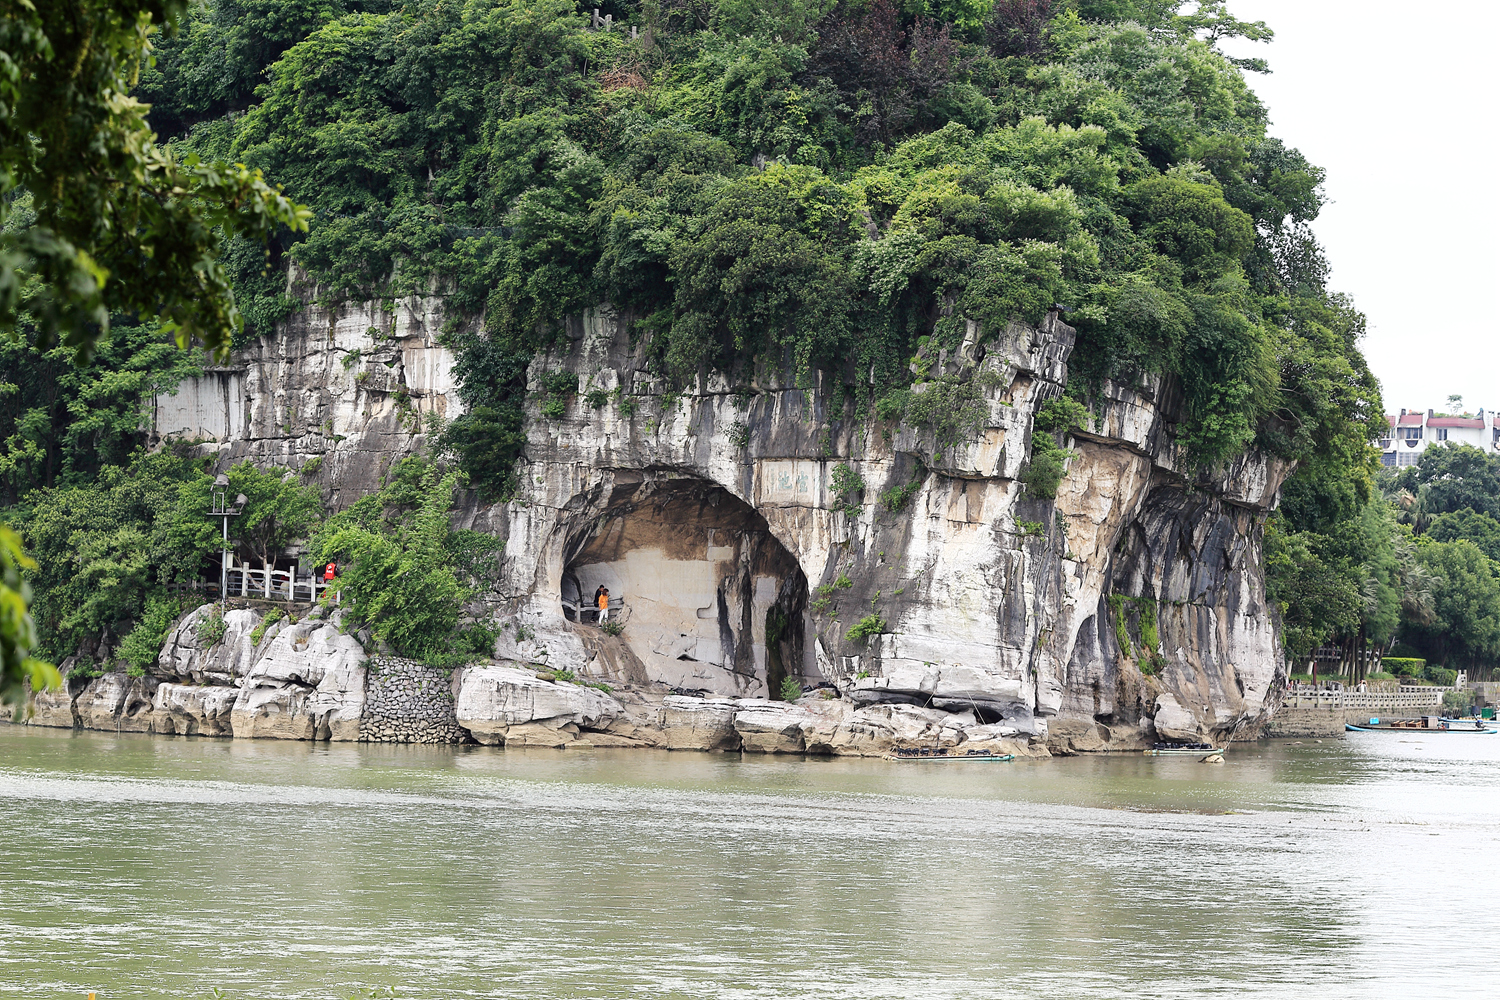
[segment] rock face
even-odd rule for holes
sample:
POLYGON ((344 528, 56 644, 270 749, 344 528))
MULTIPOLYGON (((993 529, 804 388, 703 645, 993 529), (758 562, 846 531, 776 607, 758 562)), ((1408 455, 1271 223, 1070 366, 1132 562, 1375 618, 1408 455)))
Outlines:
POLYGON ((269 644, 245 675, 231 715, 235 735, 302 739, 358 740, 365 695, 365 653, 357 637, 342 633, 335 621, 310 620, 291 625, 277 625, 262 642, 269 644))
POLYGON ((346 504, 375 489, 391 464, 422 446, 429 429, 461 412, 451 373, 453 354, 436 343, 443 319, 439 300, 418 298, 327 308, 317 304, 317 288, 295 282, 291 290, 309 305, 280 325, 277 336, 258 339, 234 357, 231 364, 184 382, 175 393, 156 397, 152 407, 152 435, 211 442, 203 448, 228 465, 247 458, 262 466, 278 465, 303 471, 305 481, 321 483, 335 504, 346 504))
MULTIPOLYGON (((706 376, 683 391, 651 375, 649 338, 630 340, 627 317, 604 307, 571 320, 555 348, 535 360, 520 495, 507 506, 469 505, 461 524, 506 538, 504 578, 493 601, 505 629, 495 656, 569 671, 583 679, 740 700, 779 695, 784 680, 833 683, 855 709, 906 706, 946 712, 1055 745, 1060 751, 1134 747, 1153 739, 1253 734, 1275 709, 1283 681, 1276 621, 1264 598, 1261 525, 1289 468, 1255 452, 1212 475, 1196 473, 1170 435, 1182 408, 1174 383, 1152 376, 1105 386, 1093 402, 1093 423, 1062 441, 1072 453, 1056 501, 1028 497, 1024 484, 1036 411, 1066 385, 1074 332, 1053 313, 1037 328, 1017 325, 981 344, 974 329, 958 350, 930 358, 934 373, 960 374, 978 387, 979 427, 965 444, 940 444, 930 428, 881 421, 857 408, 862 375, 852 370, 805 385, 773 371, 706 376), (582 389, 559 419, 543 417, 541 377, 557 370, 576 374, 582 389), (612 590, 621 636, 602 635, 586 608, 598 585, 612 590), (835 473, 843 464, 864 484, 838 492, 835 473)), ((234 373, 211 373, 156 403, 156 432, 211 436, 204 453, 307 469, 337 506, 376 486, 380 471, 421 445, 428 417, 458 414, 449 353, 434 338, 444 319, 438 299, 412 299, 393 306, 311 307, 238 356, 234 373)), ((353 665, 311 679, 284 652, 246 687, 282 693, 236 700, 234 730, 354 732, 353 665)), ((519 726, 539 726, 546 741, 598 708, 517 709, 531 688, 484 667, 457 694, 458 725, 497 741, 519 726)), ((734 714, 739 742, 772 748, 821 745, 791 734, 770 706, 734 714)), ((728 744, 720 701, 673 705, 687 744, 728 744)), ((887 739, 886 722, 865 718, 834 723, 874 746, 887 739)))
POLYGON ((358 740, 365 699, 365 654, 358 638, 341 632, 337 614, 326 620, 318 610, 297 624, 285 619, 269 623, 255 610, 233 610, 224 615, 223 637, 211 642, 199 637, 200 625, 213 609, 206 604, 185 616, 169 634, 155 666, 147 675, 135 679, 117 671, 81 681, 70 681, 66 702, 60 692, 39 694, 32 724, 188 735, 358 740))
POLYGON ((482 666, 467 669, 461 679, 455 710, 457 721, 479 741, 485 743, 517 742, 534 743, 538 734, 546 745, 559 745, 571 741, 582 728, 604 730, 614 719, 626 715, 623 706, 613 698, 598 690, 569 683, 560 684, 542 680, 530 671, 504 666, 482 666), (538 729, 551 731, 551 735, 536 733, 538 729))

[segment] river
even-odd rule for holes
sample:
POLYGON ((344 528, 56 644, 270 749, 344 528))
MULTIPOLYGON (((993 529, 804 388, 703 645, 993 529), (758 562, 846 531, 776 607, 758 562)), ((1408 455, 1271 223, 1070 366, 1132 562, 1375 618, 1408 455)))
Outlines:
POLYGON ((0 992, 29 997, 226 997, 344 997, 373 988, 412 998, 958 998, 1397 997, 1485 995, 1500 955, 1500 737, 1353 734, 1349 739, 1236 745, 1224 765, 1131 756, 937 764, 631 751, 532 751, 239 741, 0 728, 0 992))

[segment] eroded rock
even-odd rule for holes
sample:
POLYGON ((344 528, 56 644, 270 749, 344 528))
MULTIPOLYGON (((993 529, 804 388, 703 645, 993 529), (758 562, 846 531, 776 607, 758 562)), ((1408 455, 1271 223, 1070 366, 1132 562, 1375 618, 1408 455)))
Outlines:
POLYGON ((734 750, 739 748, 740 737, 735 725, 735 701, 727 698, 713 699, 672 695, 663 699, 660 714, 660 721, 662 745, 669 749, 716 750, 734 750))
POLYGON ((233 736, 231 716, 239 692, 236 688, 220 685, 206 685, 160 684, 155 691, 153 724, 157 733, 184 735, 233 736))
POLYGON ((283 626, 270 640, 262 640, 264 650, 245 676, 231 715, 234 736, 357 741, 365 696, 365 653, 357 637, 340 633, 337 614, 329 621, 312 620, 283 626))
MULTIPOLYGON (((512 743, 511 729, 535 723, 546 729, 560 730, 566 725, 603 731, 615 719, 625 714, 623 706, 611 696, 597 689, 574 684, 543 681, 529 671, 512 666, 489 665, 466 668, 463 674, 455 706, 456 721, 479 741, 489 743, 512 743)), ((525 741, 522 745, 537 745, 532 739, 553 739, 533 729, 517 730, 517 738, 525 741)))

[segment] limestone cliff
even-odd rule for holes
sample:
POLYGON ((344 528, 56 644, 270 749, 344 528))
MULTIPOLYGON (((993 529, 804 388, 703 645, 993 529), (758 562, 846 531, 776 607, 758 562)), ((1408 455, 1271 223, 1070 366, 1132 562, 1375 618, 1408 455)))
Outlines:
MULTIPOLYGON (((571 370, 584 386, 560 419, 545 419, 532 401, 517 499, 500 506, 468 505, 464 524, 506 538, 504 581, 494 599, 506 628, 496 656, 664 692, 752 698, 778 694, 782 677, 831 683, 851 705, 900 704, 971 714, 974 721, 1042 735, 1061 750, 1135 745, 1152 737, 1251 732, 1268 717, 1280 686, 1277 625, 1264 597, 1260 526, 1289 468, 1254 453, 1212 476, 1195 475, 1170 435, 1180 407, 1172 385, 1152 377, 1106 386, 1094 403, 1094 425, 1065 442, 1073 453, 1056 502, 1028 498, 1022 483, 1036 410, 1065 385, 1074 332, 1053 313, 1036 329, 1015 324, 1001 337, 932 359, 935 368, 981 377, 987 414, 970 442, 942 447, 929 431, 859 417, 840 383, 801 384, 783 371, 712 377, 677 393, 649 373, 646 342, 632 343, 625 318, 603 307, 568 322, 566 337, 531 366, 533 389, 545 372, 571 370), (573 609, 603 584, 616 596, 623 635, 607 638, 573 609), (835 496, 831 475, 843 462, 866 483, 860 495, 835 496), (883 492, 909 486, 907 503, 895 511, 877 501, 883 492), (867 615, 883 629, 865 639, 845 637, 867 615)), ((438 299, 327 309, 313 307, 236 356, 236 363, 156 400, 155 433, 194 439, 226 463, 242 457, 300 468, 340 507, 374 486, 392 461, 423 446, 433 422, 459 413, 438 299)))

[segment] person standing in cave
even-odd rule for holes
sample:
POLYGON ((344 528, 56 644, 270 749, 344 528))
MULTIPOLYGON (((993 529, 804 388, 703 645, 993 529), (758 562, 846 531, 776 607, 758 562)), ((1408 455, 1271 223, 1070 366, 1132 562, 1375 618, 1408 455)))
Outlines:
POLYGON ((608 590, 601 584, 596 590, 592 601, 597 609, 597 620, 601 627, 607 615, 608 601, 608 590))

